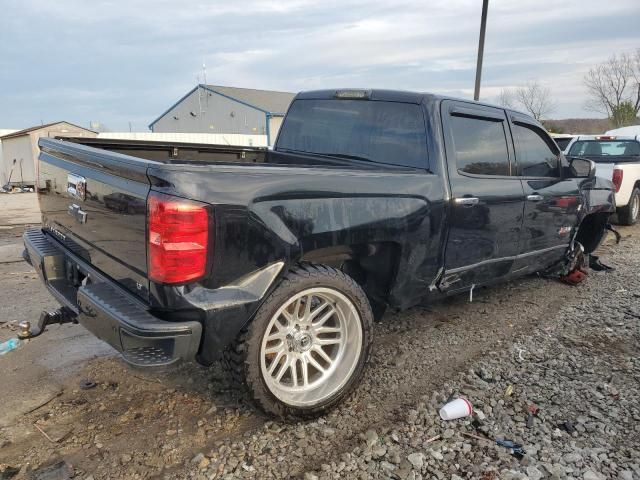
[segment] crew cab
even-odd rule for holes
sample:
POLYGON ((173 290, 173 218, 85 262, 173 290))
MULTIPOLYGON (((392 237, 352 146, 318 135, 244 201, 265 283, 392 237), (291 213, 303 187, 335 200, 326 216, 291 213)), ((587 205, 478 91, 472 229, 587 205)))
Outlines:
POLYGON ((567 156, 572 157, 581 157, 593 160, 596 164, 596 175, 613 182, 615 189, 615 198, 617 209, 617 222, 624 225, 632 225, 637 222, 640 211, 640 136, 583 135, 575 138, 567 148, 567 156))
POLYGON ((422 93, 344 89, 299 93, 291 104, 273 149, 89 139, 40 139, 39 190, 42 226, 25 233, 25 256, 63 308, 38 323, 36 334, 51 321, 77 321, 121 352, 125 360, 137 366, 156 366, 194 360, 208 366, 221 358, 242 380, 261 409, 278 417, 313 417, 339 403, 358 382, 372 348, 372 322, 388 308, 398 310, 535 272, 561 267, 575 251, 591 252, 600 244, 615 206, 611 182, 595 177, 594 163, 581 158, 568 162, 542 126, 528 115, 494 106, 422 93))

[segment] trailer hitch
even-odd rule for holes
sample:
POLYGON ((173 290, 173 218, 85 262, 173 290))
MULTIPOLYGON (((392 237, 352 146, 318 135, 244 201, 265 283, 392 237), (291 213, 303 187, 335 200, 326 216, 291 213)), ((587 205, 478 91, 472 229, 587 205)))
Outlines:
POLYGON ((36 337, 43 333, 48 325, 54 324, 77 323, 77 319, 75 313, 71 310, 65 307, 62 307, 52 312, 46 311, 42 311, 36 325, 32 327, 30 321, 24 321, 19 323, 20 331, 17 336, 22 340, 36 337))

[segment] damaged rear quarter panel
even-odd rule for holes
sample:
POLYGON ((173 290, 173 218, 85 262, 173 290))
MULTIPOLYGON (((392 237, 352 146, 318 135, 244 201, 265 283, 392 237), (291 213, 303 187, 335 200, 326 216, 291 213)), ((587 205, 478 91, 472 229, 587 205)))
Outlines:
POLYGON ((403 307, 416 303, 423 296, 436 275, 441 261, 443 240, 444 188, 442 178, 421 170, 324 168, 320 167, 234 166, 190 166, 188 172, 182 164, 179 169, 166 168, 150 169, 153 189, 213 204, 215 208, 216 235, 212 274, 201 282, 203 287, 212 289, 234 284, 241 278, 274 262, 283 261, 286 266, 283 271, 313 251, 341 246, 352 247, 374 244, 393 244, 396 254, 393 274, 402 273, 395 278, 388 278, 391 289, 388 301, 394 306, 403 307))

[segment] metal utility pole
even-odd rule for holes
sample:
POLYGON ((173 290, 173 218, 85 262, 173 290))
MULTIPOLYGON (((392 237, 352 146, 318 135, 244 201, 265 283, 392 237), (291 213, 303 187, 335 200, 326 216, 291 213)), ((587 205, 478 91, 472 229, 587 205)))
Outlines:
POLYGON ((474 96, 474 100, 479 101, 481 79, 484 47, 488 4, 488 0, 483 0, 483 5, 482 9, 480 33, 478 49, 477 63, 475 85, 474 96))

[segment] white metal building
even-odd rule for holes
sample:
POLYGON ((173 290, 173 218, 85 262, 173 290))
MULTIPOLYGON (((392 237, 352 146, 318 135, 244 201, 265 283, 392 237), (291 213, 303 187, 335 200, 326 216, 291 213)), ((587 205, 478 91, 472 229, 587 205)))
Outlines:
POLYGON ((267 135, 224 134, 200 133, 169 133, 147 132, 99 132, 96 137, 106 139, 131 140, 190 143, 205 144, 243 146, 263 147, 267 147, 267 135))
POLYGON ((295 95, 294 93, 199 84, 190 91, 151 123, 149 127, 153 132, 172 133, 197 133, 265 135, 270 146, 274 141, 288 107, 295 95))
POLYGON ((5 173, 4 169, 4 165, 2 153, 2 144, 1 137, 17 131, 17 129, 0 129, 0 187, 6 184, 8 179, 5 173))
POLYGON ((37 159, 39 154, 38 139, 42 137, 70 136, 77 137, 96 137, 97 133, 84 128, 67 122, 62 121, 43 125, 40 125, 11 133, 0 137, 2 144, 2 175, 4 179, 2 185, 36 186, 38 174, 37 159))

